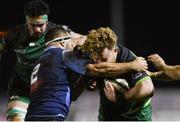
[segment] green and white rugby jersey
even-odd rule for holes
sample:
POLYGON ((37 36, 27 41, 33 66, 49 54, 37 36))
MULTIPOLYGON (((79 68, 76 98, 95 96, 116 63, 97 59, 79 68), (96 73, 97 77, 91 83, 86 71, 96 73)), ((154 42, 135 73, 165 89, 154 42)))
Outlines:
MULTIPOLYGON (((31 38, 28 34, 27 31, 26 25, 20 25, 15 28, 9 31, 10 32, 6 35, 8 36, 4 38, 3 41, 0 41, 0 44, 6 47, 6 49, 11 49, 15 53, 16 59, 15 63, 16 62, 14 67, 15 73, 20 80, 24 82, 29 83, 30 82, 30 78, 33 66, 33 65, 37 59, 41 56, 44 50, 45 46, 45 42, 44 38, 45 34, 40 37, 36 39, 31 38)), ((51 28, 55 27, 56 26, 60 26, 69 32, 71 31, 67 26, 63 25, 57 25, 53 23, 49 22, 48 23, 45 33, 51 28)))

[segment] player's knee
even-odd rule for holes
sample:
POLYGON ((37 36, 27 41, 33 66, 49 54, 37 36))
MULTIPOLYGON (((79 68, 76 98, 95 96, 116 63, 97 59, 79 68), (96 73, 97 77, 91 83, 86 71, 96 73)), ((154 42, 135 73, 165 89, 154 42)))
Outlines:
POLYGON ((27 108, 29 103, 29 100, 22 97, 18 97, 18 98, 15 97, 13 98, 14 97, 10 98, 9 102, 8 103, 7 118, 8 121, 24 121, 25 116, 27 112, 27 108))
POLYGON ((23 113, 24 114, 20 113, 14 113, 10 115, 7 115, 7 119, 8 121, 17 122, 17 121, 20 122, 22 121, 23 122, 25 117, 25 114, 23 113))

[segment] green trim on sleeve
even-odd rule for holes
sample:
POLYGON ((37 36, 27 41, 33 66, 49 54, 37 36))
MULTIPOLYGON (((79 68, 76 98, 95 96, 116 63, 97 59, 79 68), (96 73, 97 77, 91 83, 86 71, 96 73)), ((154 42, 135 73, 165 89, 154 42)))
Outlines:
POLYGON ((143 81, 150 80, 152 79, 148 76, 147 76, 141 79, 136 82, 136 85, 143 82, 143 81))
POLYGON ((143 108, 147 107, 151 102, 151 98, 150 98, 145 101, 147 102, 144 102, 143 108))

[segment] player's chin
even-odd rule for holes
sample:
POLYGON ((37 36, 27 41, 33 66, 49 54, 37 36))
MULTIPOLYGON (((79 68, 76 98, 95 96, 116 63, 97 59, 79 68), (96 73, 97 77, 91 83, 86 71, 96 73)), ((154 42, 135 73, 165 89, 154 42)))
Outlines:
POLYGON ((34 33, 33 36, 34 38, 38 38, 42 36, 42 33, 34 33))

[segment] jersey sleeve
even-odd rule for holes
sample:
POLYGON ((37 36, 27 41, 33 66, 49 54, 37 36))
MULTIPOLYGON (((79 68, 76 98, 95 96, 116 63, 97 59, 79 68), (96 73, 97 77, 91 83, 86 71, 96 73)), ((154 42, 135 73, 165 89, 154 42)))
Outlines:
POLYGON ((86 71, 86 64, 89 63, 89 60, 81 58, 80 56, 76 55, 76 53, 72 51, 65 51, 64 49, 63 53, 62 58, 63 56, 63 60, 66 66, 72 70, 80 74, 85 75, 86 71))
POLYGON ((132 61, 137 57, 132 51, 127 48, 123 46, 118 43, 117 42, 117 46, 119 50, 117 58, 117 62, 128 62, 132 61))
MULTIPOLYGON (((118 61, 119 62, 129 62, 135 60, 136 56, 137 57, 132 51, 125 47, 119 44, 117 44, 118 48, 119 48, 118 61)), ((146 79, 150 79, 150 78, 147 74, 146 72, 139 72, 135 71, 131 73, 134 83, 135 81, 134 85, 135 84, 145 81, 146 79)))
POLYGON ((16 44, 21 33, 22 32, 24 31, 24 25, 19 25, 15 27, 16 28, 11 29, 7 32, 5 36, 1 37, 0 38, 0 46, 3 46, 8 49, 13 48, 16 44))
POLYGON ((142 82, 148 79, 152 79, 144 72, 135 72, 131 74, 133 75, 132 76, 135 81, 135 84, 137 84, 142 82))

